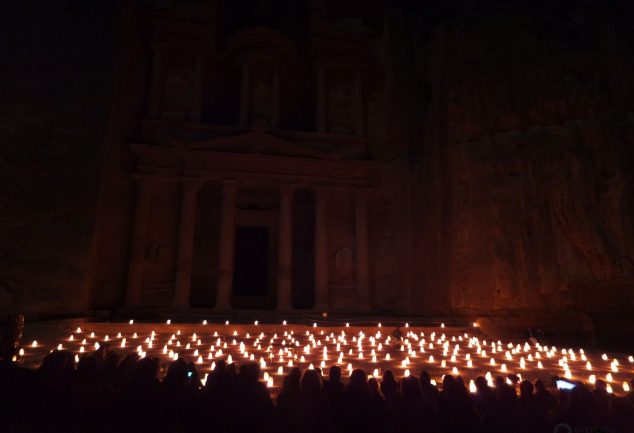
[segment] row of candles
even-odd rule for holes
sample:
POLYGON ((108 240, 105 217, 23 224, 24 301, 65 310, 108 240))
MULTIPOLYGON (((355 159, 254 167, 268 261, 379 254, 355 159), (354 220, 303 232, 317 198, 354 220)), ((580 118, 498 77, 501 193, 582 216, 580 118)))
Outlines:
MULTIPOLYGON (((534 379, 550 375, 562 376, 569 380, 584 381, 593 384, 599 379, 605 380, 609 392, 630 392, 630 385, 623 376, 632 373, 634 358, 629 356, 621 361, 604 353, 600 357, 588 354, 582 348, 574 349, 536 344, 493 341, 463 332, 445 329, 444 325, 428 333, 403 325, 407 331, 400 339, 384 333, 380 323, 367 334, 362 330, 353 333, 348 323, 344 330, 320 329, 316 323, 311 327, 287 324, 285 320, 281 326, 260 325, 257 321, 242 335, 227 322, 219 327, 203 322, 199 330, 185 336, 170 320, 145 336, 140 336, 131 320, 127 329, 120 329, 112 336, 105 334, 99 336, 93 331, 87 332, 78 328, 53 348, 60 350, 73 350, 78 363, 80 354, 99 349, 104 342, 121 349, 134 349, 140 357, 153 356, 173 361, 181 357, 196 363, 204 373, 203 384, 218 360, 223 359, 228 363, 239 362, 258 362, 261 368, 263 381, 272 389, 276 386, 274 375, 283 375, 295 366, 312 369, 318 367, 325 371, 329 365, 338 364, 350 374, 355 368, 363 368, 376 378, 389 368, 398 376, 407 377, 414 371, 425 369, 440 379, 444 374, 461 375, 469 380, 470 391, 476 390, 472 378, 482 374, 492 386, 494 376, 515 374, 520 378, 534 379)), ((20 350, 20 358, 48 349, 35 342, 20 350)))

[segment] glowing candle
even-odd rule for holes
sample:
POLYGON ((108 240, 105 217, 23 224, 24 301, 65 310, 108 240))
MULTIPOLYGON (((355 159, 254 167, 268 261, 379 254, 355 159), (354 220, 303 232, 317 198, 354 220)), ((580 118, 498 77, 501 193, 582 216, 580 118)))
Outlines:
POLYGON ((588 382, 591 384, 595 384, 596 382, 596 376, 593 374, 591 374, 588 379, 588 382))

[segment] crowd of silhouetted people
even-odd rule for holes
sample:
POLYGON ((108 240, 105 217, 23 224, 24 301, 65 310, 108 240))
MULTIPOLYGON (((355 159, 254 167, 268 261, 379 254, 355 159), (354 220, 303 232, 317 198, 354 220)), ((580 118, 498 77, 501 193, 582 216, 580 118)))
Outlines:
POLYGON ((592 390, 580 383, 568 391, 549 391, 543 382, 515 381, 497 376, 492 387, 483 376, 475 380, 475 392, 471 392, 460 376, 444 376, 441 386, 437 387, 424 370, 419 377, 410 376, 397 381, 392 371, 385 371, 381 378, 368 377, 363 370, 354 370, 343 379, 340 367, 332 366, 325 377, 319 369, 292 369, 285 377, 273 376, 283 383, 276 400, 272 398, 257 363, 236 366, 220 360, 204 382, 194 364, 180 359, 170 363, 161 381, 161 365, 157 358, 139 358, 134 354, 122 358, 119 353, 101 350, 83 356, 76 365, 72 353, 64 351, 54 351, 47 355, 38 370, 25 369, 12 362, 2 362, 0 369, 0 431, 5 432, 254 432, 430 432, 448 433, 634 432, 634 395, 617 397, 608 392, 604 382, 598 381, 592 390))

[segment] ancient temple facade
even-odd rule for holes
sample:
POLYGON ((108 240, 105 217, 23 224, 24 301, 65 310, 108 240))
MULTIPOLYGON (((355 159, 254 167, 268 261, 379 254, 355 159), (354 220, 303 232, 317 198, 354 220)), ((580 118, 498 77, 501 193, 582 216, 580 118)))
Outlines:
POLYGON ((397 260, 400 209, 394 206, 402 196, 398 170, 372 155, 372 143, 383 139, 383 69, 373 50, 380 41, 370 28, 328 21, 317 1, 301 12, 309 26, 295 31, 266 24, 270 15, 265 9, 248 24, 224 29, 222 2, 211 2, 194 14, 169 10, 145 10, 129 19, 144 26, 130 25, 128 37, 129 55, 123 76, 119 105, 113 112, 119 127, 113 136, 105 175, 118 187, 108 193, 109 181, 105 180, 102 203, 93 287, 93 305, 138 310, 184 311, 198 309, 222 312, 249 309, 367 312, 395 308, 408 297, 395 294, 392 285, 401 285, 389 263, 397 260), (126 259, 113 265, 115 251, 126 259), (118 280, 125 290, 115 289, 118 280))

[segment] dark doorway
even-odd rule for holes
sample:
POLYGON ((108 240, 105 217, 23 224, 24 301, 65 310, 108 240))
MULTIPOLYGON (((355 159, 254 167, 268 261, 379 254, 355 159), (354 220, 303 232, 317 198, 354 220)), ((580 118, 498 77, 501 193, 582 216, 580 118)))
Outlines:
POLYGON ((235 247, 235 258, 233 282, 233 294, 239 296, 266 296, 268 292, 269 239, 269 232, 268 227, 256 227, 240 226, 236 228, 235 247))

